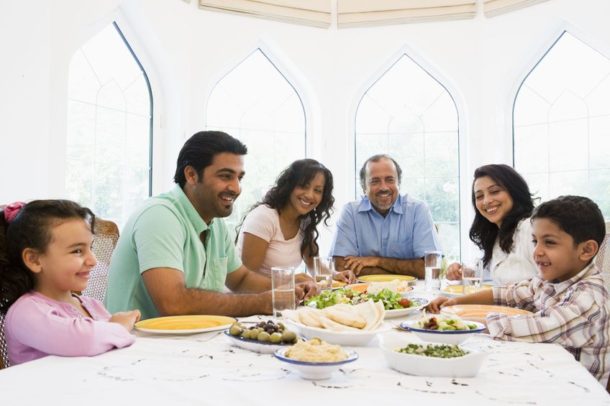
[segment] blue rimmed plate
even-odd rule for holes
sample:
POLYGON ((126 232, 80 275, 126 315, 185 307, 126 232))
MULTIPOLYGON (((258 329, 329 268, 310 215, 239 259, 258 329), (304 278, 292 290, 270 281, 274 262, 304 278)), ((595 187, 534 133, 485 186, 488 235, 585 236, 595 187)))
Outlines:
POLYGON ((467 330, 439 330, 425 329, 417 326, 418 320, 411 320, 400 323, 400 327, 401 329, 415 333, 419 338, 425 341, 438 343, 451 344, 459 344, 470 338, 473 334, 480 333, 486 329, 485 325, 481 323, 467 320, 462 320, 469 324, 476 325, 476 328, 467 330))
POLYGON ((247 339, 240 336, 234 336, 229 333, 229 330, 225 330, 224 333, 227 338, 231 344, 239 348, 259 353, 271 354, 278 350, 289 347, 293 345, 293 343, 283 344, 278 344, 267 342, 262 342, 257 340, 247 339))
POLYGON ((408 308, 397 309, 391 310, 386 310, 384 318, 387 319, 401 317, 406 316, 412 313, 419 311, 423 308, 428 305, 430 301, 426 298, 414 297, 408 297, 408 299, 412 301, 414 305, 408 308))
POLYGON ((337 371, 342 365, 358 360, 358 354, 353 351, 347 351, 348 355, 347 359, 341 361, 329 362, 313 362, 301 361, 286 357, 285 353, 289 348, 283 348, 274 352, 274 356, 279 360, 288 364, 290 368, 298 372, 302 378, 312 380, 321 380, 330 378, 333 372, 337 371))

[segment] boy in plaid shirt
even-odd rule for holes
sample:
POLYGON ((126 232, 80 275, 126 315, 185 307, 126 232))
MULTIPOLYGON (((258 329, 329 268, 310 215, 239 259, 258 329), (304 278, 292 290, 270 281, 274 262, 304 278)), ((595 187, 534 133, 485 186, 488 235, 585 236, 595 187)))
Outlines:
POLYGON ((610 308, 607 289, 604 285, 601 273, 593 261, 605 236, 605 226, 604 219, 597 205, 588 198, 577 196, 563 196, 542 204, 536 208, 531 218, 533 228, 534 258, 540 274, 536 277, 503 287, 497 287, 457 298, 436 297, 429 306, 430 311, 438 312, 441 307, 459 304, 500 304, 532 311, 532 315, 511 316, 495 313, 487 315, 487 326, 491 337, 514 341, 540 342, 560 344, 570 352, 605 386, 610 374, 610 308))

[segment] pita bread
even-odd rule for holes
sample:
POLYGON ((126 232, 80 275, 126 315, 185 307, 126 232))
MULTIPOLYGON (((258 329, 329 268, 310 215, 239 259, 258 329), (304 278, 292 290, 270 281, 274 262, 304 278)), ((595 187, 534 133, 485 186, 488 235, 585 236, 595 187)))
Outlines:
POLYGON ((341 304, 333 306, 324 309, 324 315, 335 322, 348 326, 360 329, 364 328, 367 324, 367 322, 363 316, 359 314, 355 307, 350 305, 341 304))
POLYGON ((323 315, 321 315, 319 319, 323 327, 321 327, 330 331, 343 332, 349 332, 360 331, 362 330, 352 327, 338 323, 323 315))
POLYGON ((378 328, 381 324, 383 320, 385 313, 382 301, 376 302, 370 300, 366 301, 368 302, 361 303, 355 306, 360 315, 362 315, 366 321, 366 326, 362 329, 367 330, 374 330, 378 328))
POLYGON ((298 320, 302 324, 312 327, 324 328, 322 322, 321 324, 320 317, 322 316, 321 312, 317 309, 307 307, 299 308, 298 315, 298 320))

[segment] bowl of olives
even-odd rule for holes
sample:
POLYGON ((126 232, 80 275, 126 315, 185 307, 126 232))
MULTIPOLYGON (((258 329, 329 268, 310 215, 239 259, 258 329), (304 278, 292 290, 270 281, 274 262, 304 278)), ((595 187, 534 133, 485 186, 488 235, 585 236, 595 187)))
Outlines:
POLYGON ((295 332, 288 329, 280 322, 276 323, 271 320, 256 323, 234 323, 229 329, 224 332, 225 336, 229 339, 232 344, 240 348, 260 353, 273 353, 278 349, 295 344, 299 340, 295 332))

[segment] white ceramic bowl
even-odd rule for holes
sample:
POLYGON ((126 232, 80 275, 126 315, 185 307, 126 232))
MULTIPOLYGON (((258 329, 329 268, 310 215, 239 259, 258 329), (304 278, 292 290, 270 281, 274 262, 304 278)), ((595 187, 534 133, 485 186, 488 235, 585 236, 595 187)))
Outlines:
MULTIPOLYGON (((468 354, 461 357, 451 358, 441 358, 401 353, 396 350, 404 347, 411 343, 407 340, 398 338, 393 338, 389 339, 384 335, 380 341, 380 347, 390 368, 410 375, 434 377, 472 377, 476 375, 480 369, 488 353, 468 349, 468 354)), ((439 343, 416 343, 423 345, 444 345, 439 343)))
POLYGON ((353 351, 348 351, 348 358, 342 361, 330 362, 313 362, 301 361, 289 358, 284 355, 288 348, 283 348, 274 352, 274 356, 281 361, 289 364, 290 368, 298 372, 302 378, 312 380, 321 380, 330 378, 333 372, 337 371, 343 365, 354 361, 358 359, 358 354, 353 351))
POLYGON ((232 336, 227 329, 223 332, 231 344, 237 347, 247 350, 259 353, 269 354, 273 353, 277 350, 289 347, 294 344, 275 344, 268 342, 261 342, 256 340, 246 339, 240 336, 232 336))
POLYGON ((417 320, 411 320, 400 323, 400 327, 401 329, 415 333, 423 341, 447 344, 459 344, 470 338, 474 334, 482 332, 486 327, 482 323, 466 320, 464 320, 465 322, 478 325, 476 329, 468 330, 458 330, 444 331, 425 329, 417 327, 417 320))
POLYGON ((297 331, 298 335, 309 339, 317 337, 329 343, 334 344, 348 346, 365 346, 371 342, 376 336, 379 333, 387 331, 392 327, 386 323, 382 323, 378 329, 370 330, 340 332, 319 328, 306 326, 300 323, 288 320, 284 323, 292 328, 292 329, 297 331))

